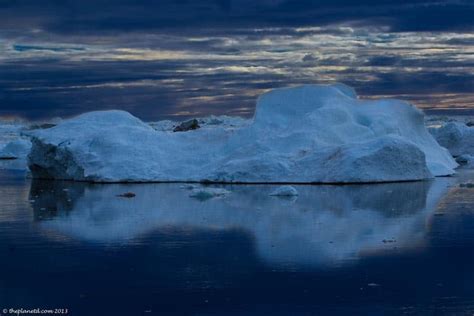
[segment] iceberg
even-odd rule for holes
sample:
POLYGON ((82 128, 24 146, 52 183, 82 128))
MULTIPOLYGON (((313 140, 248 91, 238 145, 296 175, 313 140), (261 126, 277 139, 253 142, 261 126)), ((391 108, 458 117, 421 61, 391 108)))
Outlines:
POLYGON ((437 128, 430 128, 429 130, 433 135, 440 145, 448 149, 452 155, 456 157, 463 155, 474 155, 474 127, 471 127, 461 122, 449 122, 437 128))
POLYGON ((90 112, 62 122, 53 128, 31 131, 32 149, 27 159, 33 178, 59 179, 96 182, 196 182, 219 183, 363 183, 420 180, 453 174, 457 164, 446 149, 441 147, 425 127, 423 113, 410 104, 396 100, 360 100, 350 87, 341 84, 331 85, 309 85, 273 90, 259 97, 253 119, 229 129, 228 124, 208 124, 206 128, 174 133, 166 128, 157 129, 126 112, 117 110, 90 112))
POLYGON ((27 156, 30 151, 31 146, 31 142, 27 139, 25 139, 19 138, 21 139, 14 140, 8 143, 1 147, 0 148, 0 159, 19 159, 23 158, 23 159, 27 156))
POLYGON ((5 121, 0 119, 0 170, 6 169, 11 170, 16 170, 27 171, 27 161, 26 159, 31 147, 31 143, 29 139, 21 135, 26 125, 20 121, 5 121))

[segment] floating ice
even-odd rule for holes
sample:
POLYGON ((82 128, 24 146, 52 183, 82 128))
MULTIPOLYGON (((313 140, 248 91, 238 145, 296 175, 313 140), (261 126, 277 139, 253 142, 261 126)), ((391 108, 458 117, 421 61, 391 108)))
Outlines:
POLYGON ((339 85, 310 85, 270 91, 259 98, 254 119, 249 123, 232 129, 220 123, 212 127, 177 133, 158 131, 126 112, 120 111, 91 112, 63 122, 53 128, 31 132, 33 147, 28 160, 34 178, 49 178, 99 182, 129 182, 190 181, 240 183, 346 183, 420 180, 454 173, 456 163, 448 152, 437 143, 425 128, 421 111, 404 102, 395 100, 358 100, 350 87, 339 85))
POLYGON ((31 147, 31 143, 29 140, 25 139, 18 139, 10 142, 2 146, 0 146, 0 159, 17 159, 26 158, 26 157, 30 151, 31 147))
POLYGON ((218 197, 226 195, 230 193, 229 191, 221 188, 200 187, 198 188, 193 188, 189 196, 203 201, 211 198, 218 197))
POLYGON ((474 127, 469 126, 464 123, 458 122, 450 122, 438 128, 430 128, 430 131, 436 139, 440 145, 448 149, 453 156, 458 156, 466 154, 469 155, 474 155, 474 127))

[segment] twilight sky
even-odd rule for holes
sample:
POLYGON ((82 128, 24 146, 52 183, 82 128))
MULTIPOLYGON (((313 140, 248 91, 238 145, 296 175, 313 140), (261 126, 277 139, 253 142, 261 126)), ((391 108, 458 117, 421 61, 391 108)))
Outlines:
POLYGON ((258 95, 272 88, 308 83, 329 83, 339 81, 353 86, 362 97, 391 97, 402 98, 428 110, 453 110, 474 113, 474 0, 435 1, 419 0, 298 0, 60 0, 0 0, 0 116, 18 116, 31 119, 44 119, 57 116, 69 116, 87 111, 117 108, 127 110, 145 120, 176 119, 212 114, 251 115, 258 95))

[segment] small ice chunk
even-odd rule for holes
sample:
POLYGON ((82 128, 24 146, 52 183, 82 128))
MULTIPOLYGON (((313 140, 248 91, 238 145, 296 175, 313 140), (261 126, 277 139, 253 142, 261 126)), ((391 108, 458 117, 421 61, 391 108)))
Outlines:
POLYGON ((373 283, 368 283, 367 286, 370 287, 379 287, 380 285, 381 284, 373 283))
POLYGON ((230 193, 229 191, 221 188, 214 188, 204 187, 200 188, 193 188, 189 196, 193 198, 195 198, 202 201, 210 199, 216 197, 221 197, 226 195, 230 193))
POLYGON ((173 129, 173 132, 183 132, 193 130, 201 128, 197 119, 190 119, 192 120, 185 121, 181 123, 173 129))
POLYGON ((196 185, 190 184, 184 184, 180 186, 180 189, 188 190, 192 190, 196 188, 196 185))
POLYGON ((284 185, 277 188, 277 189, 270 193, 271 196, 278 196, 287 197, 298 196, 298 191, 292 186, 288 185, 284 185))

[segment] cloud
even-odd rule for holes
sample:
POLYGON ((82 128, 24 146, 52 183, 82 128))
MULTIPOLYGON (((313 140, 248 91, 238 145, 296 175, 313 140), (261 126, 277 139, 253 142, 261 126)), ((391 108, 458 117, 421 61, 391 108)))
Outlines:
POLYGON ((33 0, 11 0, 0 3, 0 27, 14 29, 28 30, 39 29, 55 33, 78 34, 89 34, 119 32, 132 32, 148 30, 191 30, 196 27, 202 29, 211 28, 218 32, 230 28, 251 28, 277 26, 322 26, 341 24, 387 27, 395 31, 473 30, 474 4, 470 1, 429 1, 423 0, 395 1, 387 0, 383 1, 365 0, 358 1, 346 0, 253 1, 243 0, 223 0, 183 1, 167 0, 154 1, 118 0, 83 0, 79 1, 69 0, 62 1, 48 0, 39 1, 33 0))
POLYGON ((195 115, 218 114, 232 114, 251 115, 257 95, 273 88, 297 84, 343 82, 353 86, 365 97, 382 96, 401 97, 426 107, 446 107, 450 101, 463 108, 472 106, 472 87, 474 83, 474 41, 473 28, 474 4, 470 1, 383 1, 367 0, 355 2, 346 0, 294 1, 281 0, 271 1, 228 0, 178 1, 112 0, 55 1, 17 0, 0 2, 0 115, 16 114, 30 118, 42 118, 54 116, 67 116, 91 110, 117 108, 127 110, 145 119, 167 118, 186 113, 195 115))

